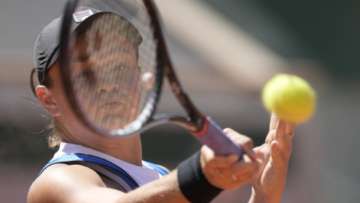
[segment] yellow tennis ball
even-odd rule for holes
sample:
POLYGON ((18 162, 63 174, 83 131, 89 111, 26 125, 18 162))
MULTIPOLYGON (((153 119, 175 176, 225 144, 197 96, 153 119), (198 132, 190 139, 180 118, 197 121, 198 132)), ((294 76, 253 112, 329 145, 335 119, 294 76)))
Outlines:
POLYGON ((307 121, 312 115, 315 109, 316 103, 316 94, 313 88, 303 79, 299 77, 294 75, 284 74, 278 74, 268 81, 264 87, 262 93, 262 97, 263 103, 268 111, 273 112, 282 120, 298 124, 307 121))

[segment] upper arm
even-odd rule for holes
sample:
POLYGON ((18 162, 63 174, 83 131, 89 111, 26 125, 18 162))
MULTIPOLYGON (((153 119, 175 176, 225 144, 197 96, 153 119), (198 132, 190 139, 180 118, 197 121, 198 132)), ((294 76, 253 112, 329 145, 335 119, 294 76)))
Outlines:
POLYGON ((78 165, 55 164, 47 169, 34 181, 29 190, 27 200, 28 203, 45 203, 49 202, 58 203, 72 203, 76 202, 78 203, 85 202, 83 203, 102 202, 115 202, 123 193, 120 191, 112 189, 106 187, 101 178, 96 172, 84 166, 78 165))
POLYGON ((96 203, 100 202, 109 203, 163 203, 183 203, 188 202, 178 187, 176 171, 162 177, 158 180, 146 184, 128 193, 124 193, 118 190, 107 188, 99 175, 87 167, 79 165, 63 165, 59 164, 50 167, 40 176, 35 180, 30 189, 28 195, 28 203, 96 203))

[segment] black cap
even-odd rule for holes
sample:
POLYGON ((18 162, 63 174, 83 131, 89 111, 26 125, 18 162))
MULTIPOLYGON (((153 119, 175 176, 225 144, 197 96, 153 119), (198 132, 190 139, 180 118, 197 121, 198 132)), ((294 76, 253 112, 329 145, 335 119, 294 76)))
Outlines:
MULTIPOLYGON (((48 71, 49 67, 53 65, 57 59, 58 55, 59 45, 59 37, 62 18, 58 17, 50 22, 49 24, 44 27, 37 37, 34 44, 33 55, 33 61, 38 78, 38 80, 41 84, 45 78, 45 73, 48 71)), ((76 12, 73 17, 74 23, 73 29, 76 29, 84 20, 93 15, 101 11, 91 8, 87 7, 83 7, 76 12)))

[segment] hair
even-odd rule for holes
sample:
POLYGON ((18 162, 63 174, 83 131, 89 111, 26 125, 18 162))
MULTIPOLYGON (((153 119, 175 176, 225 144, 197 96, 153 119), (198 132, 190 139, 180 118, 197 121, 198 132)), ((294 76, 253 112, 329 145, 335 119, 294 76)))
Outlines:
POLYGON ((62 140, 60 136, 59 135, 61 131, 59 127, 58 126, 57 122, 53 119, 52 119, 50 124, 49 127, 51 130, 50 134, 49 134, 47 139, 48 143, 48 145, 50 148, 54 148, 59 146, 62 140))
MULTIPOLYGON (((61 131, 58 123, 52 118, 51 119, 50 123, 47 128, 48 129, 50 130, 48 137, 47 136, 48 145, 50 148, 54 148, 60 145, 61 141, 62 141, 60 136, 59 135, 61 131)), ((49 88, 52 87, 53 83, 52 79, 49 76, 48 71, 44 72, 46 73, 39 73, 39 72, 36 74, 44 74, 44 76, 42 81, 39 81, 39 84, 43 85, 49 88)), ((31 90, 33 93, 36 98, 35 86, 34 75, 37 71, 35 67, 31 72, 30 79, 30 84, 31 90)))

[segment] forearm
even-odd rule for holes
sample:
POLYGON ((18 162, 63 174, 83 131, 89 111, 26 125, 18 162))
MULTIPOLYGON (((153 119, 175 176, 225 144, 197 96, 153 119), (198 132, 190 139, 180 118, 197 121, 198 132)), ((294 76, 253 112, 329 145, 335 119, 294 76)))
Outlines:
POLYGON ((200 153, 195 153, 194 155, 181 163, 175 171, 168 175, 163 177, 159 180, 146 185, 132 192, 137 198, 137 194, 142 195, 143 201, 139 201, 142 202, 185 202, 208 203, 220 193, 223 190, 214 186, 208 181, 203 172, 200 161, 200 153))
POLYGON ((139 188, 124 195, 120 198, 118 202, 121 203, 129 202, 134 203, 186 203, 188 202, 181 192, 178 185, 177 176, 177 172, 176 170, 169 174, 170 175, 165 176, 158 180, 147 184, 139 188))
POLYGON ((78 202, 95 203, 101 202, 110 203, 188 203, 187 199, 183 195, 179 188, 177 178, 177 172, 176 170, 171 173, 159 179, 144 185, 132 191, 125 193, 118 190, 112 189, 106 187, 102 187, 85 185, 81 187, 75 187, 70 190, 65 191, 69 193, 66 195, 58 196, 59 202, 68 203, 78 202))
POLYGON ((191 157, 181 163, 175 171, 168 175, 163 177, 157 181, 147 184, 132 192, 132 196, 136 198, 141 196, 142 200, 138 201, 130 201, 133 202, 177 202, 185 202, 208 203, 220 193, 223 190, 217 187, 216 187, 209 182, 203 172, 200 161, 200 153, 196 153, 191 157))

